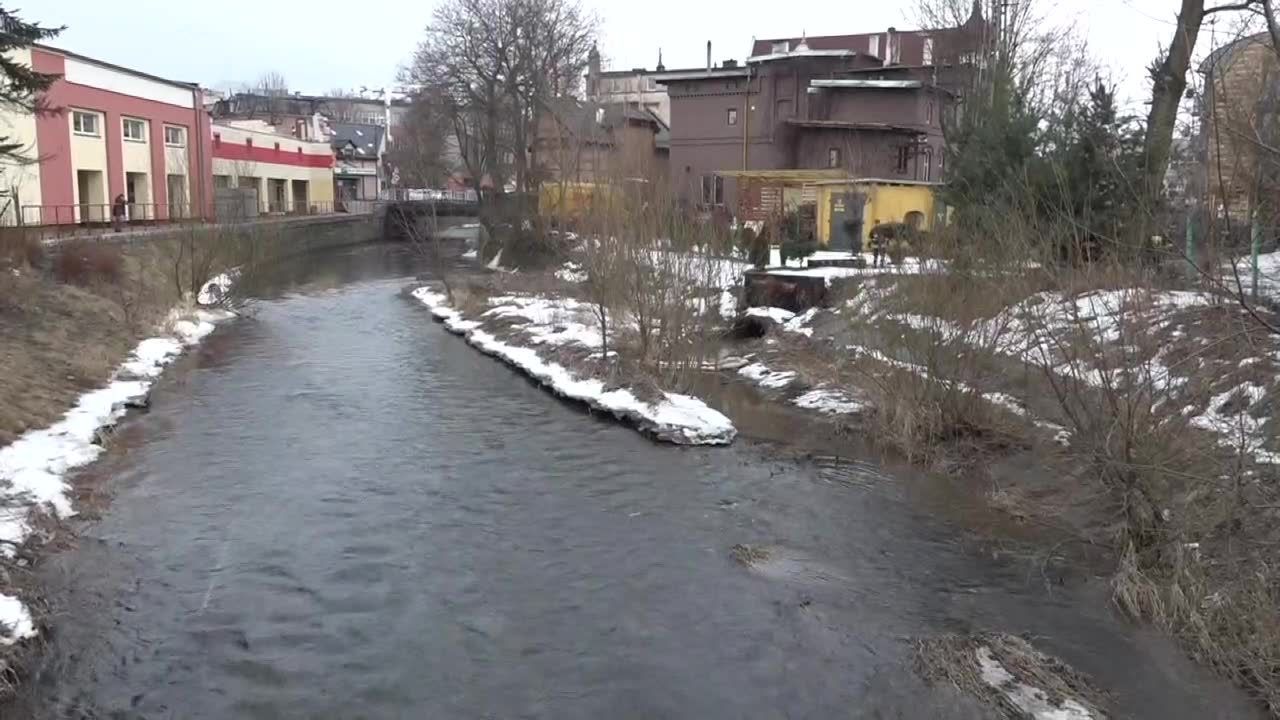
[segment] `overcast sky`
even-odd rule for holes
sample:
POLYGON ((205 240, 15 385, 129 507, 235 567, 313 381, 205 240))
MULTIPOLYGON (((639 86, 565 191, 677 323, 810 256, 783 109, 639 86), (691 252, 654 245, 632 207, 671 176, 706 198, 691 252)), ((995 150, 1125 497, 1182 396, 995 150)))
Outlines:
MULTIPOLYGON (((43 0, 21 7, 23 16, 68 29, 53 44, 88 56, 170 78, 222 89, 251 81, 270 69, 284 74, 293 90, 318 93, 337 88, 381 87, 395 82, 397 68, 409 58, 436 3, 432 0, 364 0, 360 2, 317 0, 302 4, 240 0, 213 6, 157 0, 133 0, 125 5, 99 0, 43 0)), ((609 68, 654 67, 661 46, 667 67, 699 66, 705 63, 705 42, 711 39, 715 61, 746 56, 753 37, 855 33, 913 26, 915 0, 833 3, 826 0, 739 0, 735 4, 668 0, 629 1, 583 0, 603 20, 601 49, 609 68)), ((1073 21, 1088 39, 1092 52, 1111 70, 1125 100, 1135 103, 1147 90, 1143 69, 1171 34, 1179 0, 1035 0, 1049 9, 1057 21, 1073 21)))

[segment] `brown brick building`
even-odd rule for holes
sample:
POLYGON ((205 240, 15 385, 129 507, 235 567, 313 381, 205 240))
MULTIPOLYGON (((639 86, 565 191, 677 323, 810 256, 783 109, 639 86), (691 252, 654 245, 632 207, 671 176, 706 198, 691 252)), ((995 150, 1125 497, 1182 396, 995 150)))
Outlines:
POLYGON ((666 150, 659 144, 667 129, 659 117, 652 112, 623 103, 602 104, 565 97, 550 103, 540 115, 532 150, 532 158, 536 169, 545 180, 589 183, 630 178, 652 178, 666 172, 666 150))
POLYGON ((1214 217, 1229 214, 1233 221, 1246 222, 1257 207, 1266 214, 1264 222, 1274 225, 1280 212, 1280 156, 1263 146, 1280 147, 1280 124, 1277 117, 1277 106, 1280 101, 1280 68, 1269 34, 1262 33, 1240 39, 1215 51, 1200 67, 1205 80, 1200 109, 1201 123, 1194 150, 1202 164, 1191 193, 1201 189, 1214 217))
POLYGON ((968 70, 983 59, 988 30, 976 3, 971 17, 962 27, 901 32, 891 28, 882 33, 756 40, 745 66, 729 61, 700 70, 665 73, 656 79, 669 90, 671 109, 670 174, 677 191, 692 206, 738 208, 738 176, 744 171, 821 169, 854 178, 878 178, 892 181, 937 182, 945 175, 941 119, 968 70))

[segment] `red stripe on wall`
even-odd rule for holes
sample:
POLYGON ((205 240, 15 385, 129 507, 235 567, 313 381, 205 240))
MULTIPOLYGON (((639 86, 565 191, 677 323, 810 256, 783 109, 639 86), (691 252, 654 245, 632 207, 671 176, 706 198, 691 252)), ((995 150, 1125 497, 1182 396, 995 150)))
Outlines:
MULTIPOLYGON (((299 155, 298 150, 266 148, 246 145, 242 142, 219 140, 214 143, 213 154, 216 159, 317 168, 329 168, 334 166, 334 158, 331 154, 321 155, 303 153, 299 155)), ((215 126, 214 133, 218 132, 215 126)))

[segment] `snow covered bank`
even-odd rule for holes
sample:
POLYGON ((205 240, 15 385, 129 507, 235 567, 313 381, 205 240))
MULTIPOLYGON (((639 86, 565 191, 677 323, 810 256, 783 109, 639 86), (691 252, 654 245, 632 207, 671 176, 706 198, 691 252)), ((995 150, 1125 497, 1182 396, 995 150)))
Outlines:
MULTIPOLYGON (((30 515, 36 511, 47 511, 62 519, 75 515, 66 476, 72 470, 95 461, 104 450, 97 440, 99 431, 115 424, 130 408, 144 405, 151 386, 164 369, 187 347, 195 345, 214 330, 216 322, 232 317, 228 312, 198 310, 190 316, 174 316, 169 324, 169 334, 143 340, 120 366, 107 386, 83 394, 75 406, 59 422, 48 428, 27 432, 11 444, 0 449, 0 509, 0 554, 10 558, 31 533, 30 515)), ((36 634, 29 614, 18 599, 0 593, 0 644, 9 644, 36 634)))
POLYGON ((983 682, 1001 693, 1022 712, 1035 720, 1091 720, 1095 716, 1080 702, 1070 697, 1060 697, 1052 701, 1045 690, 1019 681, 995 658, 990 647, 981 645, 975 652, 983 682))
MULTIPOLYGON (((411 294, 451 331, 462 336, 477 349, 494 356, 523 371, 558 395, 609 413, 662 440, 683 445, 719 445, 731 443, 737 432, 728 418, 691 396, 662 392, 662 400, 652 403, 644 402, 628 389, 608 389, 602 380, 580 377, 564 366, 542 358, 534 348, 512 344, 483 329, 484 321, 470 320, 448 305, 446 296, 421 286, 411 294)), ((496 305, 481 317, 520 321, 519 327, 534 345, 571 346, 599 350, 603 344, 598 331, 579 319, 584 307, 572 300, 531 296, 508 296, 491 299, 496 305)))

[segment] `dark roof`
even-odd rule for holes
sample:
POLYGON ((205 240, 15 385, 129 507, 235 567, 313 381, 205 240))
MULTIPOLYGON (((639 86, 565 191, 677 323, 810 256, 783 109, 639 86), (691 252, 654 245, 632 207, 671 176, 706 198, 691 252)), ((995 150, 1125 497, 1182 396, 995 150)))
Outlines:
POLYGON ((356 156, 363 159, 377 159, 384 128, 377 125, 346 123, 333 123, 329 127, 332 133, 331 141, 331 147, 337 148, 349 142, 355 146, 356 156))
POLYGON ((842 129, 860 131, 878 131, 917 134, 927 134, 926 130, 914 126, 891 123, 863 122, 856 122, 832 120, 808 120, 791 118, 787 120, 788 124, 800 127, 822 129, 842 129))
POLYGON ((580 137, 589 139, 599 135, 602 130, 606 132, 623 124, 632 122, 653 125, 659 134, 668 128, 655 113, 624 103, 604 103, 584 102, 574 98, 558 98, 547 102, 546 105, 564 127, 580 137))

